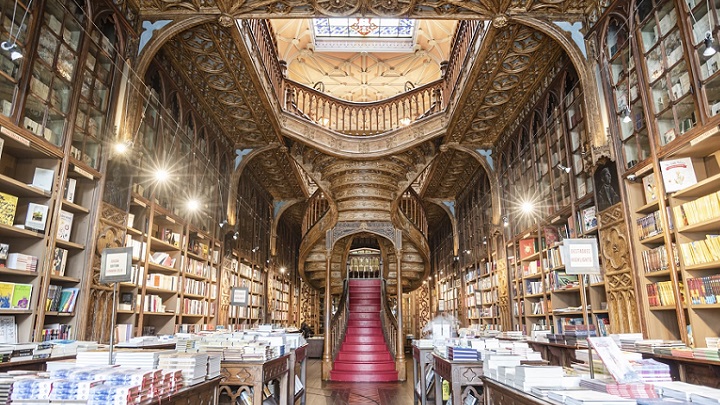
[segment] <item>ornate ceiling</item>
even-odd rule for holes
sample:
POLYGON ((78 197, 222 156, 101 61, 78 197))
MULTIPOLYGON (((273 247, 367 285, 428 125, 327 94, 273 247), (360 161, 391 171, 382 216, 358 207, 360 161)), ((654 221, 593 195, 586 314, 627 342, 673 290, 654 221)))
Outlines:
MULTIPOLYGON (((441 62, 447 61, 451 47, 451 43, 457 22, 449 20, 418 20, 411 52, 350 52, 340 49, 336 51, 322 51, 316 50, 311 19, 274 19, 271 23, 278 47, 279 58, 287 63, 289 79, 311 87, 321 83, 325 93, 345 100, 364 102, 381 100, 403 93, 407 88, 406 82, 416 87, 441 79, 441 62)), ((335 38, 334 43, 342 43, 335 38)))
MULTIPOLYGON (((322 54, 312 49, 307 18, 316 16, 363 15, 399 15, 439 20, 463 18, 493 19, 493 23, 472 65, 463 74, 471 84, 462 89, 441 143, 462 145, 470 149, 491 148, 498 138, 519 115, 535 90, 543 85, 543 80, 555 66, 562 52, 558 43, 534 28, 513 22, 513 15, 572 21, 581 19, 583 12, 597 6, 596 0, 456 0, 320 0, 304 1, 196 0, 190 1, 140 0, 141 19, 189 19, 201 14, 218 18, 209 23, 192 26, 166 43, 162 51, 203 106, 212 116, 227 138, 239 149, 254 149, 288 142, 281 134, 280 123, 260 79, 251 62, 252 58, 232 21, 236 18, 289 18, 272 22, 281 59, 288 62, 290 78, 308 85, 323 81, 326 92, 357 101, 369 101, 395 94, 409 81, 416 85, 439 78, 439 62, 447 59, 455 21, 423 21, 417 39, 417 52, 408 55, 378 54, 322 54)), ((306 195, 308 180, 281 146, 254 157, 248 168, 277 200, 301 198, 306 195)), ((451 148, 436 157, 427 173, 423 189, 423 198, 453 200, 481 168, 474 157, 451 148)), ((343 182, 348 177, 344 175, 330 176, 322 164, 338 167, 338 158, 319 153, 320 157, 306 168, 324 175, 312 177, 340 192, 346 192, 343 182)), ((348 174, 354 170, 373 176, 372 166, 376 161, 356 162, 344 169, 348 174)), ((378 172, 374 187, 384 180, 407 185, 414 179, 378 172)), ((429 217, 439 217, 443 211, 430 208, 429 217)), ((422 169, 405 167, 409 173, 419 173, 422 169)), ((386 188, 380 194, 396 191, 394 187, 386 188)), ((380 161, 392 164, 393 156, 380 161)), ((423 162, 430 161, 423 151, 423 162)))

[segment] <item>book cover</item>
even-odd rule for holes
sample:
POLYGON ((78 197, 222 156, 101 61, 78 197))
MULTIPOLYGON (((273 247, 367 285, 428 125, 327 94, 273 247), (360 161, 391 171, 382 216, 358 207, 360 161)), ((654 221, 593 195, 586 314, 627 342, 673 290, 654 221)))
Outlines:
POLYGON ((529 239, 521 239, 519 242, 520 258, 521 260, 533 255, 537 252, 536 244, 536 240, 533 238, 529 239))
POLYGON ((54 275, 63 276, 65 275, 65 267, 66 269, 68 251, 62 248, 56 247, 54 251, 53 261, 52 266, 52 272, 54 275))
POLYGON ((685 158, 681 158, 662 161, 659 162, 664 185, 666 193, 670 193, 681 190, 697 183, 697 178, 694 165, 692 158, 687 157, 685 158))
POLYGON ((596 206, 592 206, 582 210, 581 218, 582 216, 583 233, 588 232, 595 229, 597 227, 596 206))
POLYGON ((15 284, 12 295, 11 306, 14 309, 23 309, 25 310, 30 309, 30 305, 32 293, 33 285, 31 284, 19 284, 15 284))
POLYGON ((657 187, 655 181, 655 177, 653 173, 642 178, 643 189, 645 197, 646 204, 656 201, 658 197, 657 192, 657 187))
POLYGON ((79 288, 63 288, 60 297, 60 301, 58 309, 58 312, 66 312, 70 313, 73 312, 79 291, 79 288))
POLYGON ((76 188, 76 179, 72 178, 68 178, 66 184, 66 186, 64 192, 64 199, 72 203, 74 203, 75 192, 76 188))
POLYGON ((36 167, 34 173, 33 180, 31 184, 33 186, 41 189, 47 192, 51 192, 54 181, 54 170, 38 167, 36 167))
POLYGON ((28 203, 28 209, 25 224, 25 228, 33 229, 39 232, 44 232, 46 224, 48 212, 48 206, 40 204, 32 203, 28 203))
POLYGON ((551 247, 557 243, 561 240, 560 235, 557 228, 551 227, 544 227, 543 232, 545 240, 545 244, 547 247, 551 247))
POLYGON ((8 194, 0 192, 0 224, 11 226, 13 225, 17 207, 18 197, 8 194))
POLYGON ((12 308, 11 303, 14 286, 14 283, 4 282, 0 282, 0 309, 8 309, 12 308))
POLYGON ((0 267, 2 267, 2 266, 8 258, 9 252, 9 244, 4 243, 0 243, 0 267))
POLYGON ((59 219, 57 233, 57 239, 65 241, 69 241, 71 233, 74 214, 63 210, 61 210, 59 215, 59 219))

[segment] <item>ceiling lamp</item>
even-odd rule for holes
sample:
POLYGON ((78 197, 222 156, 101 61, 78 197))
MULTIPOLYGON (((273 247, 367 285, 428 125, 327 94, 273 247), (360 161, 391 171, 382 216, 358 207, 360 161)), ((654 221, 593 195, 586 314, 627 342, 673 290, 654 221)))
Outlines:
POLYGON ((713 39, 711 31, 707 31, 705 35, 704 43, 705 47, 705 49, 703 52, 703 56, 708 57, 712 56, 716 53, 716 49, 713 46, 713 39))

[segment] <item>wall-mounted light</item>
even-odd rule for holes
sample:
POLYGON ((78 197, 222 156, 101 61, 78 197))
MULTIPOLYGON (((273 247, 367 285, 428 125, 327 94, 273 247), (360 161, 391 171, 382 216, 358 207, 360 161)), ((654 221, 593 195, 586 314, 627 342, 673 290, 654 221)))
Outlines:
POLYGON ((470 254, 471 252, 471 250, 467 249, 463 251, 465 254, 470 254))
POLYGON ((236 231, 233 235, 233 239, 236 240, 239 238, 239 232, 236 231))
POLYGON ((622 122, 627 124, 632 122, 630 106, 627 106, 627 104, 623 110, 623 115, 622 122))
POLYGON ((569 173, 571 172, 571 168, 569 167, 567 167, 559 163, 556 166, 556 168, 560 170, 566 172, 564 173, 569 173))
POLYGON ((483 238, 483 244, 486 245, 487 245, 487 238, 485 235, 483 238))
POLYGON ((228 225, 228 221, 226 220, 222 220, 224 221, 219 222, 219 227, 222 228, 223 228, 228 225))
POLYGON ((703 56, 708 57, 713 56, 716 52, 716 50, 713 45, 714 39, 713 41, 712 33, 711 31, 707 31, 705 35, 704 43, 705 49, 703 52, 703 56))
POLYGON ((251 252, 255 253, 255 252, 259 251, 260 248, 261 247, 257 246, 253 248, 252 247, 251 252))
POLYGON ((284 274, 286 272, 286 268, 284 267, 280 267, 279 271, 280 271, 281 274, 284 274))
POLYGON ((199 210, 200 206, 200 204, 199 200, 195 198, 192 198, 187 201, 187 209, 192 212, 199 210))
POLYGON ((507 216, 503 216, 502 218, 502 222, 504 227, 508 227, 509 225, 509 220, 507 216))

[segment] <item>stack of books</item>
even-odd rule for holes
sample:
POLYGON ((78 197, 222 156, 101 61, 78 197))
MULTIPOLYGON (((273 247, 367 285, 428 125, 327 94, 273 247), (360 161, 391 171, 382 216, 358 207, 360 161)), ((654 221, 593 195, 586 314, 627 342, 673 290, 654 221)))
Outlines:
POLYGON ((205 353, 168 353, 160 355, 159 361, 159 367, 164 370, 178 370, 182 371, 183 379, 187 385, 195 385, 205 380, 207 375, 208 367, 208 355, 205 353))
POLYGON ((562 367, 552 366, 515 366, 514 378, 512 385, 516 388, 525 391, 530 391, 532 387, 541 386, 558 386, 560 381, 564 378, 564 375, 562 367))
POLYGON ((580 386, 596 391, 602 392, 626 398, 657 398, 659 397, 654 388, 653 385, 644 383, 619 383, 611 378, 595 379, 589 379, 583 378, 580 383, 580 386))
POLYGON ((478 350, 468 347, 452 346, 447 346, 447 358, 452 361, 478 361, 478 350))
POLYGON ((172 351, 164 351, 144 350, 140 349, 136 350, 128 350, 125 349, 117 351, 115 354, 115 364, 130 367, 148 369, 154 369, 158 368, 160 354, 169 353, 172 351))
POLYGON ((222 356, 218 354, 208 355, 207 366, 207 378, 210 379, 214 378, 220 375, 221 367, 222 356))
POLYGON ((595 391, 571 390, 569 391, 554 391, 548 393, 548 398, 555 401, 569 405, 582 405, 586 404, 605 405, 621 405, 636 404, 635 399, 629 399, 614 395, 595 391))

